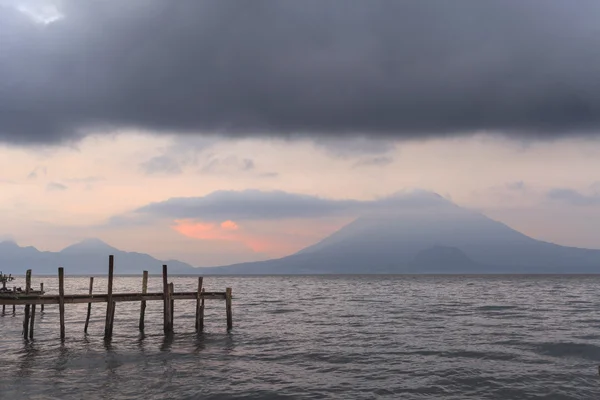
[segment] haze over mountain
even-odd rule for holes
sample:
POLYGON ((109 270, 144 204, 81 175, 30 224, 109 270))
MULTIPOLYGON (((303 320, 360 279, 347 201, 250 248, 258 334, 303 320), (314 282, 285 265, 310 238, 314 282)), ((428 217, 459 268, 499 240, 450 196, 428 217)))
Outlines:
POLYGON ((136 274, 146 270, 150 273, 161 273, 163 264, 168 264, 170 273, 175 274, 187 274, 196 272, 191 265, 174 260, 164 261, 158 260, 149 255, 135 252, 127 252, 119 250, 98 239, 87 239, 81 242, 69 246, 58 252, 42 252, 33 247, 21 247, 13 241, 0 242, 0 263, 4 272, 15 275, 24 274, 27 269, 32 269, 34 274, 57 274, 57 267, 64 267, 67 275, 92 274, 106 274, 108 270, 108 256, 112 254, 115 258, 115 274, 136 274))
POLYGON ((418 191, 395 196, 377 202, 377 210, 371 210, 326 238, 289 256, 278 259, 208 268, 194 268, 188 264, 173 260, 164 262, 142 253, 121 251, 97 239, 88 239, 65 248, 58 252, 41 252, 33 247, 21 247, 10 241, 0 242, 0 263, 9 273, 20 274, 30 267, 38 274, 55 274, 58 266, 63 266, 68 274, 106 274, 108 254, 116 256, 116 274, 140 273, 143 269, 153 273, 161 273, 161 264, 168 263, 171 273, 188 274, 265 274, 426 273, 600 273, 600 250, 567 247, 536 240, 479 213, 459 207, 435 193, 418 191))
POLYGON ((499 222, 493 220, 479 213, 462 208, 434 193, 419 193, 411 196, 392 199, 380 210, 361 217, 321 241, 290 256, 279 259, 206 269, 206 272, 221 274, 326 273, 595 273, 600 272, 600 251, 562 246, 533 239, 499 222))

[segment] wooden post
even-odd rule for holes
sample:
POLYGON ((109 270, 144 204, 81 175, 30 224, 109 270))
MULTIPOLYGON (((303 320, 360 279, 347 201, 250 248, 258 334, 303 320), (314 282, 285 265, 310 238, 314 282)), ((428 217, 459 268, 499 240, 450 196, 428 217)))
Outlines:
POLYGON ((171 323, 171 327, 174 328, 174 300, 173 296, 174 290, 174 284, 171 282, 169 285, 170 308, 171 323))
POLYGON ((202 295, 202 293, 203 277, 199 277, 198 280, 198 289, 196 303, 195 327, 196 332, 200 332, 201 330, 199 325, 200 315, 201 301, 203 300, 202 295))
POLYGON ((233 326, 232 319, 232 288, 226 288, 226 303, 227 323, 227 330, 231 330, 233 326))
MULTIPOLYGON (((144 330, 144 322, 146 305, 146 301, 142 299, 141 303, 140 316, 139 327, 139 329, 142 333, 144 330)), ((142 294, 146 294, 147 292, 148 278, 148 271, 143 271, 142 288, 142 294)))
MULTIPOLYGON (((28 334, 29 327, 30 321, 30 306, 28 303, 24 308, 23 332, 24 339, 27 339, 29 335, 28 334)), ((31 269, 26 270, 26 275, 25 294, 27 295, 29 294, 31 285, 31 269)))
POLYGON ((6 314, 5 313, 5 311, 6 305, 3 305, 2 310, 2 315, 6 314))
POLYGON ((169 333, 173 331, 172 320, 171 316, 170 297, 168 281, 167 265, 163 265, 163 285, 164 307, 164 332, 169 333))
POLYGON ((105 333, 104 337, 106 339, 111 337, 112 329, 111 325, 112 319, 113 307, 112 294, 113 284, 114 262, 114 256, 110 254, 109 259, 108 284, 107 294, 107 307, 105 323, 105 333))
MULTIPOLYGON (((42 296, 44 293, 44 284, 42 281, 40 284, 40 290, 42 296)), ((40 309, 41 312, 45 311, 44 310, 44 305, 42 302, 40 309)))
MULTIPOLYGON (((86 319, 84 327, 84 333, 87 333, 91 312, 92 302, 88 303, 86 319)), ((93 291, 93 287, 94 277, 90 277, 89 290, 89 295, 91 296, 93 291)))
POLYGON ((111 313, 110 318, 110 327, 109 338, 112 338, 114 323, 114 319, 116 308, 116 302, 114 301, 112 301, 111 313))
MULTIPOLYGON (((13 317, 16 313, 16 306, 17 305, 13 304, 13 317)), ((13 289, 13 295, 16 295, 16 286, 14 286, 13 289)))
POLYGON ((61 340, 65 340, 65 324, 64 319, 65 315, 64 300, 64 270, 63 266, 58 268, 59 288, 59 302, 60 324, 60 334, 61 340))
POLYGON ((32 339, 33 339, 34 333, 34 325, 36 308, 36 304, 33 304, 31 308, 30 326, 29 333, 29 338, 32 339))

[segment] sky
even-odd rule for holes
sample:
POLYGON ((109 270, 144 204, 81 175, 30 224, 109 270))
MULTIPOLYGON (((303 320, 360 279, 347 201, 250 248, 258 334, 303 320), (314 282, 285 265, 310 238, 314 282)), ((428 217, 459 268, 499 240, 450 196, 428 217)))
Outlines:
POLYGON ((377 200, 414 190, 429 190, 541 240, 572 246, 600 248, 600 89, 599 27, 600 2, 581 0, 576 8, 564 1, 445 1, 257 0, 248 3, 226 0, 134 0, 127 2, 112 0, 0 0, 0 237, 53 252, 85 238, 97 237, 123 250, 145 252, 162 259, 174 258, 202 267, 281 257, 314 243, 348 223, 377 200))

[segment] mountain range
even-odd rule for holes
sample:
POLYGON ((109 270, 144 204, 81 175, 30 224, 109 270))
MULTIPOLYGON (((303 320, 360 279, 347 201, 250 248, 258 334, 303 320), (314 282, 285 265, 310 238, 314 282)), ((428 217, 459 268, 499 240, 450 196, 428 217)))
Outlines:
POLYGON ((376 211, 368 212, 317 243, 289 256, 278 259, 207 268, 194 268, 188 264, 174 260, 160 261, 146 254, 121 251, 97 239, 89 239, 66 248, 59 252, 41 252, 33 247, 20 247, 14 242, 0 242, 0 264, 7 273, 20 274, 30 267, 37 274, 55 274, 58 266, 64 266, 66 274, 106 274, 109 253, 116 256, 115 274, 137 274, 144 270, 160 274, 162 264, 168 264, 170 273, 215 275, 232 274, 295 274, 446 273, 450 274, 483 273, 600 273, 600 250, 596 250, 562 246, 534 239, 477 212, 462 208, 434 193, 421 193, 389 199, 379 204, 376 211))
POLYGON ((14 275, 24 274, 27 269, 32 269, 33 274, 44 275, 48 274, 53 275, 57 273, 57 267, 65 267, 65 275, 71 275, 108 274, 108 255, 115 255, 115 274, 138 274, 145 270, 152 274, 162 273, 162 264, 168 264, 170 274, 194 274, 197 270, 190 265, 176 260, 160 261, 149 255, 141 253, 121 251, 98 239, 88 239, 70 246, 58 252, 39 251, 34 247, 21 247, 12 241, 0 242, 0 266, 4 273, 10 273, 14 275))

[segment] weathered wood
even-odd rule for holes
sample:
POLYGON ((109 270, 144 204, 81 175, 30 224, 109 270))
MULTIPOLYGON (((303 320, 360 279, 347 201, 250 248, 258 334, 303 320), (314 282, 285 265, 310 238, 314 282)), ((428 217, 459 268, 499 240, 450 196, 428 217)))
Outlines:
MULTIPOLYGON (((16 295, 12 297, 4 297, 0 296, 0 304, 13 305, 38 304, 59 304, 59 295, 46 295, 42 296, 36 295, 16 295)), ((164 292, 145 293, 144 295, 137 293, 113 293, 112 300, 116 302, 139 302, 143 300, 148 301, 164 301, 164 292)), ((69 304, 98 303, 107 303, 108 294, 95 294, 91 297, 87 294, 78 294, 64 295, 64 303, 69 304)), ((203 300, 226 300, 226 292, 209 292, 203 291, 201 296, 203 300)), ((173 293, 172 297, 176 300, 197 300, 197 291, 192 292, 185 292, 173 293)))
POLYGON ((227 329, 230 330, 233 328, 232 315, 232 288, 226 288, 226 303, 227 323, 227 329))
MULTIPOLYGON (((87 333, 91 312, 92 303, 90 301, 88 304, 86 318, 84 328, 84 333, 87 333)), ((90 277, 89 288, 89 295, 91 296, 93 291, 93 287, 94 277, 90 277)))
POLYGON ((65 298, 64 291, 64 270, 63 266, 58 268, 59 288, 59 302, 60 324, 60 334, 61 340, 65 339, 65 319, 64 296, 65 298))
POLYGON ((163 265, 163 282, 164 304, 164 308, 163 312, 164 320, 164 332, 169 333, 173 331, 171 320, 170 293, 168 282, 168 274, 167 265, 163 265))
POLYGON ((173 295, 174 291, 174 284, 172 282, 169 284, 169 288, 170 308, 171 326, 173 329, 174 325, 174 299, 173 295))
POLYGON ((206 293, 204 288, 203 287, 201 295, 202 299, 201 301, 200 312, 199 324, 198 328, 201 333, 204 329, 204 320, 205 300, 206 296, 205 298, 206 293))
POLYGON ((109 334, 108 338, 112 338, 114 324, 114 320, 116 309, 116 302, 114 301, 112 301, 111 311, 110 318, 110 323, 109 334))
POLYGON ((34 333, 34 326, 35 320, 36 306, 34 303, 31 307, 30 325, 29 332, 29 338, 32 339, 33 339, 34 333))
MULTIPOLYGON (((40 291, 42 295, 44 292, 44 283, 42 283, 44 282, 40 283, 40 291)), ((41 304, 40 311, 40 312, 44 312, 44 304, 41 304)))
POLYGON ((195 325, 195 328, 196 332, 200 332, 199 323, 200 315, 200 311, 202 296, 203 277, 199 277, 198 280, 198 289, 196 301, 195 325))
POLYGON ((2 315, 6 314, 5 313, 6 305, 3 305, 2 308, 2 315))
MULTIPOLYGON (((29 335, 28 334, 29 327, 30 323, 30 307, 31 307, 28 303, 24 308, 23 331, 24 340, 25 339, 27 339, 29 335)), ((29 294, 31 286, 31 269, 26 270, 26 275, 25 294, 27 295, 29 294)))
POLYGON ((113 305, 112 296, 113 283, 114 265, 114 256, 110 254, 109 259, 108 284, 107 293, 107 308, 105 322, 105 338, 110 338, 111 332, 111 326, 110 326, 112 318, 112 303, 113 305))
MULTIPOLYGON (((145 327, 144 324, 146 305, 146 301, 142 299, 141 304, 140 314, 139 329, 142 333, 143 332, 145 327)), ((142 294, 146 294, 147 292, 148 278, 148 271, 143 271, 142 288, 142 294)))

